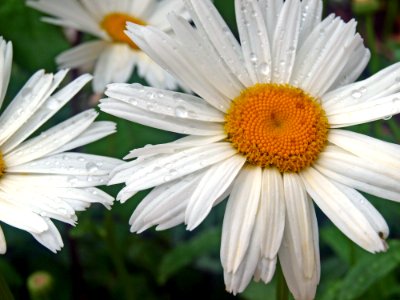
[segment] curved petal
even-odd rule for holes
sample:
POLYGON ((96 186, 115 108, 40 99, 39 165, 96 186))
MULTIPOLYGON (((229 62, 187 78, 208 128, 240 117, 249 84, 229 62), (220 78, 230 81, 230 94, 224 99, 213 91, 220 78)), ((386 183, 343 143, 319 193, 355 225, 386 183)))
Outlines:
POLYGON ((202 222, 211 210, 215 203, 219 198, 229 187, 247 160, 241 155, 235 155, 209 168, 196 188, 190 197, 185 213, 185 221, 188 230, 192 230, 202 222))
POLYGON ((176 116, 161 115, 157 113, 152 112, 152 107, 150 106, 146 107, 146 110, 137 107, 131 104, 108 98, 101 100, 99 107, 103 111, 118 117, 144 125, 163 130, 171 131, 176 133, 196 135, 209 136, 224 134, 224 132, 222 124, 213 122, 208 122, 193 120, 176 116))
POLYGON ((306 187, 308 193, 321 209, 342 232, 361 247, 372 253, 384 251, 386 249, 386 245, 382 241, 379 235, 371 225, 368 220, 358 208, 348 198, 345 193, 341 191, 329 180, 311 167, 310 167, 302 171, 301 176, 306 187))
POLYGON ((145 87, 139 84, 122 84, 118 83, 109 85, 105 94, 110 98, 122 101, 138 108, 162 115, 183 119, 195 120, 209 122, 224 122, 224 115, 218 110, 209 105, 200 98, 192 95, 164 90, 149 87, 145 87))
POLYGON ((136 58, 135 54, 129 46, 124 44, 109 44, 103 51, 97 61, 95 67, 93 77, 93 87, 94 91, 98 93, 102 93, 106 87, 107 84, 114 82, 126 82, 129 78, 132 73, 134 66, 136 62, 136 58))
POLYGON ((1 36, 0 39, 0 106, 1 108, 6 93, 10 77, 11 72, 12 62, 13 50, 11 42, 6 42, 1 36))
POLYGON ((286 0, 284 3, 278 18, 272 41, 272 82, 277 83, 286 83, 290 80, 294 66, 300 30, 301 10, 300 1, 294 0, 286 0))
POLYGON ((283 238, 282 245, 279 251, 279 259, 283 273, 289 288, 295 299, 314 299, 315 297, 316 290, 320 277, 320 264, 318 238, 318 226, 312 201, 305 199, 304 211, 299 211, 299 216, 305 217, 305 215, 310 217, 309 221, 307 224, 307 230, 310 234, 310 238, 312 239, 312 244, 307 246, 313 247, 313 251, 303 254, 307 256, 307 261, 312 262, 314 268, 310 274, 312 276, 307 276, 303 265, 303 261, 299 261, 296 251, 302 245, 296 245, 297 242, 302 242, 307 243, 311 241, 303 241, 299 239, 294 240, 291 230, 294 226, 289 226, 290 219, 286 217, 286 224, 283 238))
POLYGON ((281 244, 285 222, 285 212, 284 189, 282 176, 278 170, 274 168, 265 168, 263 171, 262 183, 261 198, 259 213, 262 224, 262 228, 264 228, 264 232, 262 236, 262 242, 261 246, 263 257, 266 259, 272 260, 276 257, 281 244))
MULTIPOLYGON (((256 222, 256 216, 260 200, 262 173, 261 168, 249 165, 245 165, 236 179, 226 207, 223 224, 220 256, 223 268, 226 273, 236 273, 238 269, 244 260, 247 251, 249 247, 254 226, 256 222)), ((259 261, 257 256, 256 263, 259 261)))
POLYGON ((235 6, 236 18, 240 35, 242 49, 246 67, 253 84, 258 83, 269 83, 271 79, 271 68, 272 64, 271 59, 271 52, 267 29, 265 23, 261 9, 257 0, 235 0, 235 6))

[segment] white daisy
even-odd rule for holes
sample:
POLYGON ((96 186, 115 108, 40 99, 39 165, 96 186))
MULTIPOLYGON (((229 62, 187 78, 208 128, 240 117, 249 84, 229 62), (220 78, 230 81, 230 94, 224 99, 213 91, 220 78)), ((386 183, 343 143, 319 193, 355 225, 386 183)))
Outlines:
POLYGON ((313 299, 320 276, 320 266, 317 221, 312 200, 343 233, 367 251, 377 252, 386 250, 387 225, 379 213, 358 190, 395 201, 400 201, 400 147, 340 128, 380 119, 400 112, 400 63, 389 67, 368 79, 354 83, 368 62, 370 54, 356 30, 356 21, 345 23, 333 14, 321 21, 322 0, 235 0, 236 14, 240 37, 239 43, 209 0, 184 0, 197 29, 177 15, 170 15, 169 20, 175 36, 171 37, 152 27, 128 25, 130 37, 157 62, 190 87, 200 97, 123 83, 110 85, 100 106, 103 111, 144 125, 188 135, 174 142, 133 150, 127 157, 137 159, 119 166, 112 172, 111 184, 125 182, 126 186, 118 195, 118 200, 125 201, 138 191, 155 187, 139 205, 130 221, 132 231, 140 232, 154 225, 158 231, 184 222, 190 231, 201 223, 213 207, 230 194, 223 222, 221 256, 227 290, 236 293, 243 291, 253 277, 266 283, 271 280, 278 257, 289 287, 296 299, 313 299))
POLYGON ((26 2, 30 6, 55 17, 47 17, 43 19, 50 23, 68 28, 72 28, 93 35, 98 39, 83 43, 59 55, 56 59, 57 63, 63 68, 70 68, 94 66, 94 72, 93 87, 95 92, 102 93, 109 82, 127 82, 136 66, 139 75, 144 78, 150 85, 161 88, 176 89, 178 84, 175 79, 156 64, 133 42, 125 35, 124 31, 127 21, 143 25, 147 24, 155 26, 167 32, 170 28, 165 15, 172 10, 182 14, 183 6, 179 0, 165 0, 161 1, 151 0, 40 0, 26 2))
MULTIPOLYGON (((60 234, 50 218, 74 225, 77 219, 75 212, 86 209, 92 203, 98 202, 109 208, 113 201, 113 197, 94 187, 107 182, 110 170, 121 162, 116 159, 100 156, 79 153, 65 152, 87 144, 115 132, 115 124, 111 122, 93 122, 98 114, 93 109, 83 112, 51 128, 32 138, 26 139, 31 135, 73 97, 91 79, 91 75, 83 75, 55 93, 54 92, 67 73, 65 69, 53 75, 39 71, 32 76, 0 116, 0 221, 28 232, 37 240, 53 252, 60 250, 63 245, 60 234)), ((0 106, 3 101, 10 76, 12 60, 12 44, 5 42, 0 36, 0 106)), ((6 253, 6 243, 3 233, 0 227, 0 253, 6 253)))

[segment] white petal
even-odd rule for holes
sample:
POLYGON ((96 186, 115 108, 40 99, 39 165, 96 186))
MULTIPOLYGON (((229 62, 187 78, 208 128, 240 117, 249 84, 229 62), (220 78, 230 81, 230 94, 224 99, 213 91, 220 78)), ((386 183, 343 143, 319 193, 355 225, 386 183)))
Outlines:
POLYGON ((185 84, 196 93, 211 105, 217 109, 222 111, 226 111, 230 105, 230 100, 222 94, 209 83, 207 78, 197 71, 199 66, 193 64, 191 55, 187 55, 180 44, 165 33, 150 26, 144 27, 138 26, 132 23, 128 23, 128 31, 125 33, 156 62, 179 80, 185 84), (160 52, 158 49, 164 49, 160 52))
POLYGON ((382 167, 386 166, 400 169, 400 146, 397 144, 390 143, 373 138, 365 135, 350 131, 337 129, 335 130, 330 130, 328 137, 328 141, 352 153, 357 156, 369 161, 372 163, 379 163, 382 167))
POLYGON ((100 37, 105 37, 105 34, 100 28, 98 21, 94 19, 89 11, 86 11, 79 1, 74 0, 70 1, 58 0, 41 0, 37 1, 28 1, 27 5, 34 8, 38 10, 57 17, 56 21, 62 22, 62 25, 68 25, 65 27, 71 27, 82 31, 87 32, 100 37))
MULTIPOLYGON (((295 299, 314 299, 315 297, 316 290, 320 277, 320 263, 318 239, 318 227, 314 209, 312 202, 308 199, 308 207, 306 207, 306 212, 310 217, 307 231, 308 230, 311 234, 313 240, 310 246, 315 248, 309 253, 309 261, 313 260, 315 268, 314 269, 311 277, 306 277, 302 265, 303 261, 298 261, 296 253, 296 247, 295 245, 296 241, 292 239, 291 226, 286 224, 283 238, 282 245, 279 251, 279 260, 281 264, 282 270, 288 286, 295 299)), ((290 221, 289 218, 285 218, 287 223, 290 221)))
POLYGON ((167 26, 166 22, 166 18, 168 14, 172 12, 176 12, 177 14, 182 15, 185 13, 184 6, 183 2, 179 0, 165 0, 167 1, 157 2, 157 7, 155 7, 154 12, 148 20, 149 23, 155 25, 159 28, 165 31, 170 26, 167 26))
POLYGON ((397 168, 393 168, 387 163, 383 169, 381 164, 376 162, 364 160, 358 157, 348 153, 344 153, 334 148, 331 150, 321 153, 319 158, 315 165, 318 168, 326 169, 332 173, 327 175, 338 181, 371 194, 380 195, 380 190, 384 190, 383 195, 386 198, 394 200, 399 202, 400 188, 398 182, 400 179, 400 175, 397 168), (336 173, 338 177, 349 178, 348 182, 343 182, 335 176, 336 173), (389 192, 394 192, 396 196, 394 199, 391 198, 389 192), (377 191, 370 189, 371 186, 377 188, 377 191))
POLYGON ((9 167, 18 165, 45 156, 45 155, 54 151, 73 139, 86 129, 93 121, 97 117, 97 113, 93 110, 87 110, 59 124, 44 132, 40 135, 29 140, 19 145, 16 149, 4 156, 4 159, 9 167))
POLYGON ((313 199, 319 207, 343 233, 356 243, 368 251, 373 253, 383 251, 385 250, 385 245, 380 238, 378 232, 372 227, 367 219, 354 204, 350 201, 346 195, 342 192, 330 181, 313 168, 310 167, 300 172, 308 193, 313 199))
POLYGON ((354 189, 339 183, 335 182, 334 183, 353 203, 364 215, 368 220, 371 225, 379 235, 383 239, 388 237, 389 233, 389 229, 387 224, 383 217, 365 197, 354 189))
POLYGON ((40 243, 46 247, 50 250, 55 253, 60 250, 63 246, 64 245, 60 234, 58 230, 55 226, 50 219, 46 218, 47 219, 44 219, 48 225, 48 229, 46 231, 39 233, 32 233, 33 237, 40 243))
POLYGON ((20 182, 22 185, 27 184, 34 186, 49 187, 47 186, 60 187, 91 187, 106 184, 110 176, 106 175, 95 176, 89 175, 61 175, 33 174, 7 174, 7 177, 20 182))
POLYGON ((296 53, 300 30, 300 21, 301 13, 300 1, 294 0, 286 0, 284 3, 277 22, 273 37, 272 48, 272 82, 277 83, 287 83, 290 79, 295 61, 296 53))
POLYGON ((54 174, 58 174, 65 175, 69 174, 74 175, 107 175, 114 168, 122 162, 120 160, 102 156, 79 153, 62 153, 35 160, 27 163, 9 167, 7 169, 7 173, 31 173, 54 174))
POLYGON ((91 75, 86 74, 79 77, 73 81, 56 93, 47 99, 39 109, 16 131, 1 147, 3 155, 7 153, 12 150, 28 137, 37 129, 42 125, 49 119, 58 111, 79 92, 84 85, 92 79, 91 75))
POLYGON ((143 156, 151 156, 161 154, 171 154, 183 149, 188 148, 204 145, 210 144, 224 140, 226 137, 226 135, 206 136, 196 136, 190 135, 174 141, 170 143, 159 144, 153 145, 147 145, 144 147, 135 149, 131 151, 128 155, 123 158, 125 159, 129 159, 138 157, 143 156))
POLYGON ((140 169, 140 165, 132 170, 133 175, 126 179, 126 187, 121 191, 120 195, 125 194, 123 198, 120 196, 117 198, 123 201, 128 194, 125 192, 143 190, 166 182, 171 181, 224 160, 236 154, 236 150, 232 148, 229 143, 214 143, 214 144, 196 147, 191 149, 179 152, 175 154, 166 156, 151 163, 140 169))
POLYGON ((322 7, 323 5, 322 0, 302 0, 301 3, 301 21, 300 26, 299 45, 300 48, 302 44, 315 27, 321 22, 322 12, 322 7))
POLYGON ((7 249, 7 246, 4 234, 2 229, 0 226, 0 254, 5 254, 7 249))
POLYGON ((264 228, 261 247, 263 256, 266 259, 272 260, 276 257, 281 244, 285 222, 285 207, 283 183, 282 176, 278 170, 274 168, 265 168, 263 171, 262 184, 261 199, 259 211, 260 218, 262 221, 262 228, 264 228))
POLYGON ((227 270, 224 270, 224 279, 226 287, 226 290, 234 294, 235 295, 244 291, 247 286, 250 282, 257 268, 260 255, 260 234, 261 228, 254 228, 249 245, 247 249, 244 257, 236 271, 232 272, 228 272, 227 270))
POLYGON ((380 98, 373 99, 363 102, 358 103, 354 103, 340 110, 334 110, 328 111, 327 115, 330 126, 332 128, 348 127, 348 126, 360 124, 370 122, 381 119, 386 119, 400 112, 400 92, 392 95, 380 98))
POLYGON ((204 77, 208 79, 208 82, 223 94, 230 99, 236 98, 245 87, 232 72, 230 69, 222 59, 208 39, 200 34, 190 23, 183 18, 174 14, 168 16, 168 19, 175 33, 175 37, 182 46, 182 50, 186 52, 188 57, 192 59, 192 64, 199 66, 196 71, 202 73, 204 77))
POLYGON ((153 189, 140 203, 133 214, 130 219, 131 229, 132 232, 141 232, 154 225, 161 224, 167 224, 172 220, 180 221, 177 223, 182 223, 184 220, 184 213, 190 196, 202 177, 204 176, 204 172, 200 172, 181 179, 170 182, 159 186, 153 189))
POLYGON ((353 20, 346 24, 339 18, 333 20, 333 16, 328 16, 325 20, 317 25, 302 46, 299 51, 291 80, 293 84, 300 87, 315 96, 321 96, 331 87, 347 64, 352 56, 352 52, 362 44, 362 40, 358 34, 355 34, 355 28, 356 24, 353 20))
MULTIPOLYGON (((238 269, 244 258, 250 243, 254 225, 256 220, 256 216, 260 200, 262 175, 261 168, 247 165, 241 171, 235 181, 225 212, 222 232, 221 249, 220 255, 223 268, 226 273, 235 273, 238 269)), ((258 263, 258 256, 256 261, 258 263)))
POLYGON ((136 62, 137 72, 139 76, 144 78, 148 84, 148 85, 152 86, 156 88, 160 88, 172 90, 177 90, 179 85, 183 90, 191 91, 184 87, 182 83, 177 81, 176 78, 166 71, 159 65, 151 59, 148 55, 143 52, 136 52, 136 62))
POLYGON ((268 31, 269 36, 269 40, 272 41, 274 36, 274 32, 277 25, 278 18, 280 14, 283 4, 283 0, 263 0, 265 1, 260 1, 260 6, 262 10, 264 15, 264 19, 266 23, 266 27, 268 31))
POLYGON ((185 119, 184 121, 180 118, 162 115, 138 108, 132 105, 117 100, 109 99, 103 99, 99 106, 101 110, 118 117, 144 125, 160 129, 184 134, 203 135, 216 135, 223 134, 223 125, 212 122, 207 122, 185 119))
POLYGON ((262 281, 266 284, 270 282, 275 272, 277 259, 277 255, 275 257, 271 259, 267 258, 264 257, 259 260, 254 276, 255 281, 262 281))
POLYGON ((269 83, 271 79, 271 52, 267 29, 265 23, 261 10, 257 1, 255 0, 235 0, 235 6, 236 18, 240 35, 242 51, 245 61, 245 65, 253 83, 269 83))
MULTIPOLYGON (((13 51, 11 42, 6 42, 1 36, 0 39, 0 108, 2 104, 6 93, 9 81, 11 72, 12 62, 13 51)), ((5 250, 5 245, 4 247, 4 252, 5 250)))
POLYGON ((341 73, 331 87, 330 90, 333 90, 351 83, 355 82, 362 73, 368 64, 371 56, 369 49, 365 48, 364 44, 359 44, 353 52, 351 59, 350 57, 347 64, 344 68, 341 73))
POLYGON ((53 77, 53 74, 45 74, 40 71, 31 77, 31 78, 24 86, 13 100, 7 107, 0 117, 0 143, 3 144, 6 140, 8 138, 22 126, 36 110, 40 108, 43 103, 59 84, 66 74, 66 71, 61 71, 53 77))
POLYGON ((51 154, 55 154, 71 150, 88 144, 101 139, 104 137, 116 132, 116 125, 114 122, 106 121, 98 121, 94 122, 87 127, 84 132, 83 132, 72 140, 61 147, 56 149, 55 151, 51 152, 51 154))
POLYGON ((190 197, 185 214, 185 221, 188 230, 192 230, 200 224, 204 220, 211 210, 215 203, 219 198, 229 187, 234 180, 246 161, 245 157, 241 155, 235 155, 209 168, 196 188, 190 197))
POLYGON ((2 192, 1 195, 2 200, 0 202, 0 220, 14 227, 33 233, 40 233, 48 229, 48 226, 45 221, 41 217, 22 206, 18 206, 11 203, 2 199, 8 199, 10 195, 6 193, 2 192))
POLYGON ((134 56, 135 54, 128 45, 124 44, 109 44, 104 50, 101 54, 95 66, 93 82, 93 88, 95 92, 99 93, 103 92, 107 84, 114 82, 126 82, 129 78, 132 73, 134 66, 134 56))
POLYGON ((324 95, 322 99, 324 108, 328 114, 332 114, 342 112, 361 103, 367 103, 373 100, 380 99, 400 91, 400 63, 396 63, 380 71, 367 79, 354 83, 345 86, 334 90, 324 95))
POLYGON ((200 34, 204 39, 208 39, 224 62, 230 69, 233 74, 236 74, 237 78, 241 81, 244 86, 249 86, 253 85, 245 68, 243 68, 244 64, 244 59, 242 55, 241 48, 238 42, 221 16, 210 0, 199 1, 195 0, 184 0, 187 8, 200 34))
POLYGON ((96 41, 91 41, 83 43, 77 46, 63 52, 55 58, 58 65, 64 68, 75 68, 85 66, 85 65, 94 63, 99 57, 104 50, 108 45, 108 43, 104 41, 100 40, 94 40, 96 41))
POLYGON ((131 105, 150 112, 181 119, 186 119, 211 122, 224 122, 224 114, 209 105, 203 99, 187 94, 168 91, 149 87, 145 87, 138 84, 112 84, 107 87, 106 95, 111 98, 119 100, 131 105))
POLYGON ((287 230, 293 246, 294 255, 298 263, 298 267, 303 271, 302 277, 309 279, 313 277, 316 268, 315 261, 316 254, 315 252, 313 239, 314 239, 313 227, 311 224, 313 210, 309 209, 312 205, 307 197, 307 194, 301 178, 295 173, 284 173, 284 186, 286 209, 287 214, 286 223, 287 230))

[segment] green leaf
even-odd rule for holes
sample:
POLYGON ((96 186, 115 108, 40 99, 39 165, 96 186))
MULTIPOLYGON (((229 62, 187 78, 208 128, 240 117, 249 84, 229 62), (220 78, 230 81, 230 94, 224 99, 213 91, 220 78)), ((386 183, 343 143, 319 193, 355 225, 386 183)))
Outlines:
POLYGON ((339 300, 348 300, 355 299, 361 296, 375 283, 387 275, 397 267, 400 263, 400 241, 392 241, 390 244, 390 248, 388 252, 374 255, 369 255, 359 260, 353 268, 349 271, 342 284, 339 296, 339 300))
POLYGON ((185 243, 181 243, 177 246, 170 252, 165 255, 162 260, 159 269, 159 273, 158 280, 160 284, 164 284, 172 275, 176 273, 181 269, 189 265, 196 260, 201 257, 209 253, 214 251, 219 248, 221 231, 216 229, 212 229, 207 231, 206 231, 194 238, 185 243))
POLYGON ((51 71, 55 69, 54 57, 69 46, 62 34, 60 29, 53 25, 44 23, 40 19, 43 15, 32 9, 26 6, 25 1, 19 0, 1 0, 0 11, 0 34, 6 39, 12 41, 14 49, 14 62, 32 72, 45 67, 46 71, 51 71))

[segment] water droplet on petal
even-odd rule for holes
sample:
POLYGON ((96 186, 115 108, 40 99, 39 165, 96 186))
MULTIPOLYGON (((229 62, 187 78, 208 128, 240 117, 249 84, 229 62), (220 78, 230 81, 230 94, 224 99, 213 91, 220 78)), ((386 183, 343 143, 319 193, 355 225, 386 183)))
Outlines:
POLYGON ((351 94, 353 98, 358 99, 362 96, 362 93, 358 90, 353 90, 351 94))
POLYGON ((175 109, 175 115, 180 118, 187 118, 188 114, 188 112, 186 108, 182 106, 177 106, 175 109))

